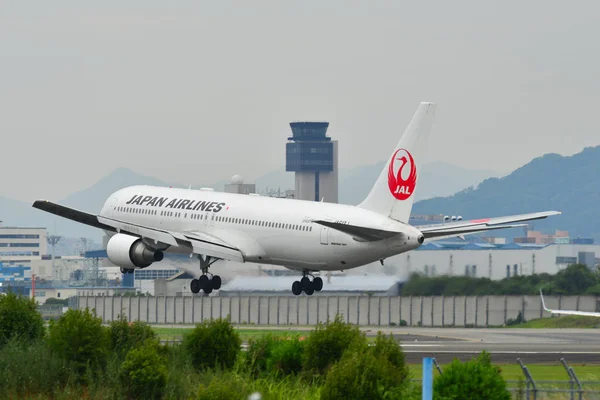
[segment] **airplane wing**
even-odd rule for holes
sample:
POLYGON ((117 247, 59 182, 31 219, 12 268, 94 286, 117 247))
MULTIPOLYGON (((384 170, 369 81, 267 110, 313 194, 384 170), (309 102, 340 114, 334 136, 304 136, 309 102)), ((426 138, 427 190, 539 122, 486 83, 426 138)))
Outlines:
POLYGON ((47 201, 39 200, 34 202, 33 207, 71 220, 108 231, 128 234, 145 238, 153 241, 158 244, 160 242, 171 246, 180 247, 186 247, 191 249, 193 253, 233 261, 244 262, 244 258, 240 249, 212 235, 198 232, 176 232, 158 229, 115 219, 92 214, 81 211, 54 203, 47 201))
POLYGON ((437 239, 460 236, 480 232, 499 229, 512 228, 525 226, 525 224, 514 224, 519 222, 542 219, 550 216, 562 214, 557 211, 547 211, 541 212, 502 217, 481 219, 466 221, 462 221, 415 227, 421 231, 426 239, 437 239))
POLYGON ((600 317, 600 312, 575 311, 573 310, 556 310, 548 309, 545 304, 542 292, 542 290, 540 290, 540 295, 542 303, 544 310, 552 314, 576 315, 579 316, 587 316, 600 317))
POLYGON ((375 241, 389 238, 399 234, 399 232, 376 229, 354 225, 337 223, 324 220, 313 220, 312 222, 340 231, 349 235, 360 241, 375 241))

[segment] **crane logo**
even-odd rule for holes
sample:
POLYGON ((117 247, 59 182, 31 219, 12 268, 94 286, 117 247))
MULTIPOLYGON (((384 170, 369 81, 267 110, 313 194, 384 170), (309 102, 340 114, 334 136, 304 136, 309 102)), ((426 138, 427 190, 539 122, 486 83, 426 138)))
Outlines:
POLYGON ((412 195, 416 186, 417 174, 415 162, 410 152, 401 148, 394 153, 389 164, 388 175, 388 182, 389 190, 396 199, 401 200, 406 200, 412 195))

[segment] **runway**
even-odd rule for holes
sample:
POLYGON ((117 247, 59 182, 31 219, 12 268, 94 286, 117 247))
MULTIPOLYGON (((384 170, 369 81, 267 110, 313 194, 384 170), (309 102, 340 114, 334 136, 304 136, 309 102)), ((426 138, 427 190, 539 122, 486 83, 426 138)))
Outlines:
POLYGON ((506 363, 516 362, 519 357, 526 364, 558 363, 562 357, 570 363, 600 364, 600 331, 595 329, 476 329, 454 328, 398 328, 370 329, 362 329, 370 336, 376 334, 377 330, 387 333, 392 333, 399 341, 404 350, 408 362, 413 363, 420 362, 423 357, 435 357, 438 362, 447 363, 454 359, 467 360, 472 358, 484 350, 491 352, 493 362, 506 363))
MULTIPOLYGON (((408 363, 420 363, 424 357, 435 357, 439 363, 449 363, 455 358, 465 361, 477 356, 484 349, 490 353, 494 362, 501 363, 514 363, 519 358, 526 364, 556 364, 563 358, 570 364, 589 364, 600 365, 600 329, 526 329, 516 328, 494 329, 446 328, 389 327, 360 327, 369 337, 376 336, 378 331, 388 334, 393 334, 403 348, 408 363)), ((313 327, 309 326, 251 326, 252 330, 304 331, 308 334, 313 327)), ((164 327, 193 327, 193 325, 154 325, 164 327)), ((238 326, 242 329, 248 329, 248 326, 238 326)))

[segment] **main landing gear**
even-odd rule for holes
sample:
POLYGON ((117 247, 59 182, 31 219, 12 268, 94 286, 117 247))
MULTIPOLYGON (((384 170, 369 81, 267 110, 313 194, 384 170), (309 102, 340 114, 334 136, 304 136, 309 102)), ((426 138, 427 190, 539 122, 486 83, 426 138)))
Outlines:
POLYGON ((120 268, 120 272, 123 274, 132 274, 134 273, 134 269, 129 269, 121 267, 120 268))
POLYGON ((220 276, 212 274, 208 272, 209 267, 219 259, 208 256, 204 259, 200 254, 198 257, 200 261, 200 268, 203 274, 197 279, 193 279, 190 284, 190 288, 192 293, 196 294, 203 290, 205 294, 210 294, 214 290, 220 289, 222 282, 220 276))
POLYGON ((304 270, 303 272, 303 276, 300 281, 295 281, 292 285, 292 293, 295 295, 300 295, 304 291, 308 296, 312 295, 316 291, 318 292, 322 290, 323 284, 323 280, 319 277, 315 277, 308 272, 310 271, 304 270), (312 281, 309 276, 313 277, 312 281))

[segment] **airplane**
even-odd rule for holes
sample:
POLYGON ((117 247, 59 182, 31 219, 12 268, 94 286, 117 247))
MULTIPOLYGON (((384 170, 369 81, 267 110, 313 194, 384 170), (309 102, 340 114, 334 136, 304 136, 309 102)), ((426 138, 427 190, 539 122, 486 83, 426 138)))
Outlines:
POLYGON ((600 312, 577 311, 573 310, 556 310, 548 309, 545 304, 545 302, 543 296, 542 290, 540 288, 540 294, 542 305, 544 310, 552 314, 559 314, 570 315, 585 316, 600 317, 600 312))
POLYGON ((210 293, 221 288, 221 278, 208 271, 216 260, 279 265, 301 272, 302 278, 293 282, 291 288, 293 295, 311 295, 322 290, 323 280, 312 273, 323 271, 344 271, 416 249, 426 241, 499 229, 525 226, 517 222, 541 219, 561 213, 555 211, 541 212, 504 217, 454 221, 416 228, 408 224, 426 141, 432 126, 436 104, 422 101, 367 197, 358 206, 241 194, 223 193, 208 189, 195 190, 150 186, 132 186, 117 191, 109 196, 99 214, 88 213, 44 200, 36 200, 32 207, 104 230, 110 237, 106 247, 108 258, 126 274, 162 260, 164 252, 181 253, 199 258, 199 270, 189 271, 196 276, 190 283, 191 293, 210 293))

